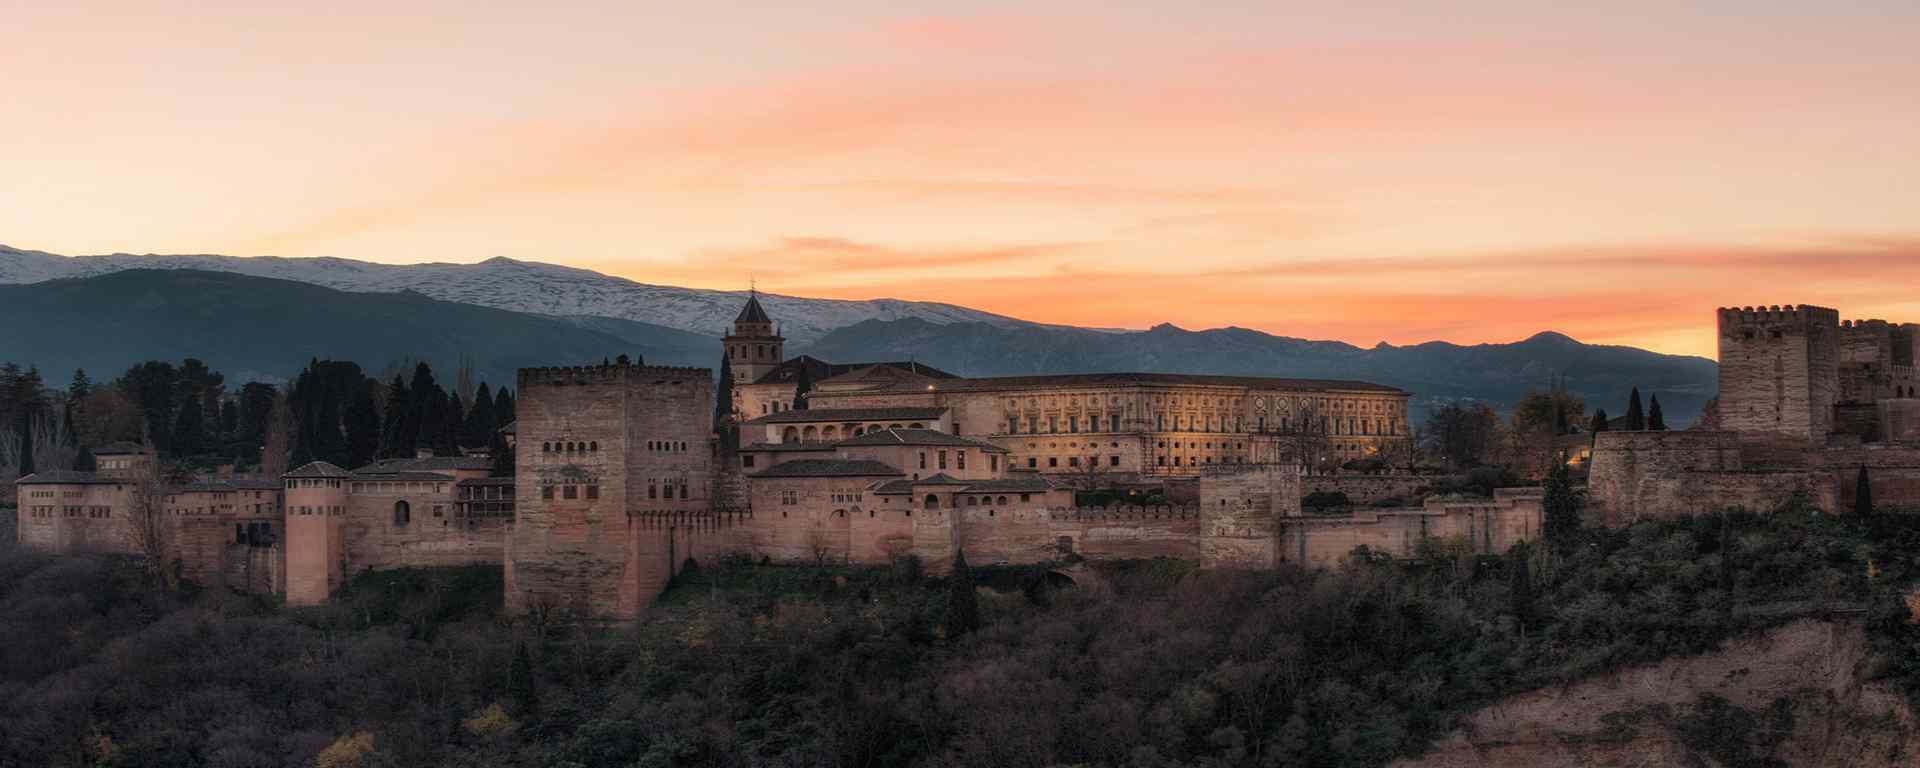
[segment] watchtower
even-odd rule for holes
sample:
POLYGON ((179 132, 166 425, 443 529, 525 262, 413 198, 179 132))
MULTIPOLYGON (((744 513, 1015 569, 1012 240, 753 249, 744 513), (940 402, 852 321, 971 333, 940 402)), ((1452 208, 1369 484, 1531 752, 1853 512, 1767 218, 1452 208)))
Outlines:
POLYGON ((328 462, 315 461, 284 474, 286 549, 286 599, 288 605, 315 605, 324 603, 343 580, 344 543, 341 533, 347 510, 350 472, 328 462))
POLYGON ((779 335, 772 320, 760 303, 756 293, 750 293, 749 300, 736 318, 732 332, 723 338, 724 350, 730 361, 736 392, 740 386, 753 383, 779 365, 784 359, 784 338, 779 335))
POLYGON ((1834 406, 1839 396, 1839 313, 1834 309, 1805 305, 1718 308, 1719 414, 1721 428, 1749 435, 1778 435, 1820 444, 1832 430, 1834 406))

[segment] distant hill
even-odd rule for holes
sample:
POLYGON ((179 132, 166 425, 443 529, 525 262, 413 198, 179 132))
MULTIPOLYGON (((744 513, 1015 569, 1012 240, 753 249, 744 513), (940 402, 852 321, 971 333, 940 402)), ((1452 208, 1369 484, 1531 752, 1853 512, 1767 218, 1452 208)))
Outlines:
POLYGON ((1658 393, 1668 421, 1677 427, 1690 423, 1717 389, 1716 363, 1700 357, 1666 355, 1628 347, 1585 344, 1558 333, 1541 333, 1520 342, 1466 346, 1437 342, 1401 347, 1383 344, 1366 349, 1339 342, 1303 340, 1237 328, 1190 331, 1164 324, 1142 332, 1113 332, 1038 326, 1007 328, 978 323, 933 324, 914 320, 873 321, 838 329, 803 350, 826 360, 913 358, 944 369, 979 376, 1108 371, 1174 372, 1359 379, 1397 386, 1415 393, 1414 418, 1447 401, 1482 400, 1504 411, 1531 389, 1545 389, 1557 377, 1590 405, 1621 416, 1630 388, 1638 386, 1644 395, 1658 393))
MULTIPOLYGON (((541 315, 606 317, 641 322, 716 337, 723 334, 747 299, 746 291, 721 291, 645 284, 588 270, 498 257, 475 264, 436 263, 392 265, 336 258, 239 257, 216 255, 131 255, 67 256, 0 246, 0 284, 23 284, 63 278, 88 277, 132 269, 186 269, 234 273, 296 281, 354 292, 394 292, 410 290, 436 299, 541 315)), ((804 298, 762 293, 760 298, 789 340, 800 343, 817 339, 833 329, 869 319, 917 318, 931 322, 983 322, 1000 325, 1024 325, 1024 321, 949 304, 882 299, 858 301, 804 298)))
POLYGON ((351 293, 293 281, 193 270, 129 270, 82 278, 0 287, 0 359, 39 366, 50 382, 63 383, 74 367, 85 367, 97 380, 115 376, 139 360, 198 357, 233 380, 288 379, 314 357, 352 360, 375 372, 389 365, 424 359, 448 377, 464 356, 480 377, 495 384, 512 382, 518 367, 591 363, 624 353, 642 355, 649 363, 712 366, 720 351, 716 339, 674 329, 623 320, 556 318, 437 300, 415 293, 351 293))

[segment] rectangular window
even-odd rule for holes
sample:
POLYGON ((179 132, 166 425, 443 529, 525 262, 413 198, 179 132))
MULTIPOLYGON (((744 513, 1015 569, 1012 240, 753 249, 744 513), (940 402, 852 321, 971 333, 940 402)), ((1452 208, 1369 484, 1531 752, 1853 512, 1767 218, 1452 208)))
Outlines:
POLYGON ((1078 415, 1069 415, 1068 418, 1069 432, 1076 433, 1079 431, 1078 415))
POLYGON ((590 500, 597 500, 599 497, 599 485, 586 485, 586 498, 590 500))
POLYGON ((1120 465, 1120 456, 1114 455, 1110 457, 1110 461, 1109 465, 1116 467, 1120 465))
POLYGON ((751 454, 742 455, 742 466, 746 468, 751 468, 755 466, 755 456, 751 454))
POLYGON ((1089 418, 1089 432, 1100 432, 1100 416, 1096 415, 1091 415, 1089 418))
POLYGON ((1027 466, 1030 468, 1037 468, 1037 457, 1027 457, 1027 466))
POLYGON ((938 469, 943 470, 947 469, 947 451, 943 450, 937 451, 938 469))
POLYGON ((658 498, 658 489, 656 485, 650 483, 648 487, 648 498, 653 499, 658 498))
POLYGON ((1073 457, 1069 457, 1069 465, 1074 467, 1078 467, 1081 463, 1079 457, 1075 456, 1073 457))
POLYGON ((570 484, 563 486, 563 499, 571 500, 577 498, 578 490, 577 486, 570 484))
POLYGON ((1058 457, 1048 457, 1048 467, 1058 467, 1058 457))
POLYGON ((966 451, 963 449, 956 452, 957 469, 964 470, 966 469, 966 451))
POLYGON ((1019 431, 1019 421, 1018 417, 1010 417, 1008 421, 1008 433, 1013 434, 1017 434, 1019 431))
POLYGON ((541 493, 541 498, 544 500, 550 500, 554 498, 554 491, 553 486, 548 485, 546 486, 542 486, 541 493))
POLYGON ((923 470, 927 468, 927 454, 923 451, 918 454, 918 468, 923 470))
POLYGON ((998 459, 997 455, 990 455, 989 457, 990 465, 989 470, 993 472, 998 472, 998 459))

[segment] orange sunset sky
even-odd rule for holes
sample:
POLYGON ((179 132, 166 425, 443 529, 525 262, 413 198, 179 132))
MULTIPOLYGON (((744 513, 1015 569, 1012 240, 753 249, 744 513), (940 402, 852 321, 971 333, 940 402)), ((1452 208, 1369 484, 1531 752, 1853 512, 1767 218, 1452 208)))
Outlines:
POLYGON ((141 252, 343 257, 397 263, 514 257, 590 268, 645 282, 762 290, 819 297, 935 299, 1040 321, 1106 326, 1235 326, 1357 343, 1509 341, 1549 328, 1589 340, 1712 356, 1715 305, 1818 302, 1849 316, 1920 320, 1920 4, 1910 0, 1560 3, 1515 2, 687 3, 176 3, 0 1, 0 243, 61 253, 141 252))

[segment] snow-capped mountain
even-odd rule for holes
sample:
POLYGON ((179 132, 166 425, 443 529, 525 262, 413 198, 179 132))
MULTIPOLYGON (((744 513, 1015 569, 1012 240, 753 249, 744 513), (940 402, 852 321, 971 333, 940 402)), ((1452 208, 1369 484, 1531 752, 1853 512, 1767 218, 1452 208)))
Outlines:
MULTIPOLYGON (((352 292, 396 292, 408 290, 436 299, 515 311, 560 316, 597 316, 639 321, 709 335, 721 335, 745 303, 747 293, 644 284, 587 270, 499 257, 476 264, 434 263, 391 265, 336 258, 239 257, 215 255, 150 255, 116 254, 72 257, 0 246, 0 284, 18 284, 105 274, 130 269, 195 269, 291 280, 352 292)), ((762 293, 759 298, 790 341, 805 345, 833 330, 871 319, 887 320, 915 318, 934 323, 982 322, 1005 327, 1029 325, 1025 321, 943 303, 879 299, 859 301, 803 298, 762 293)))

